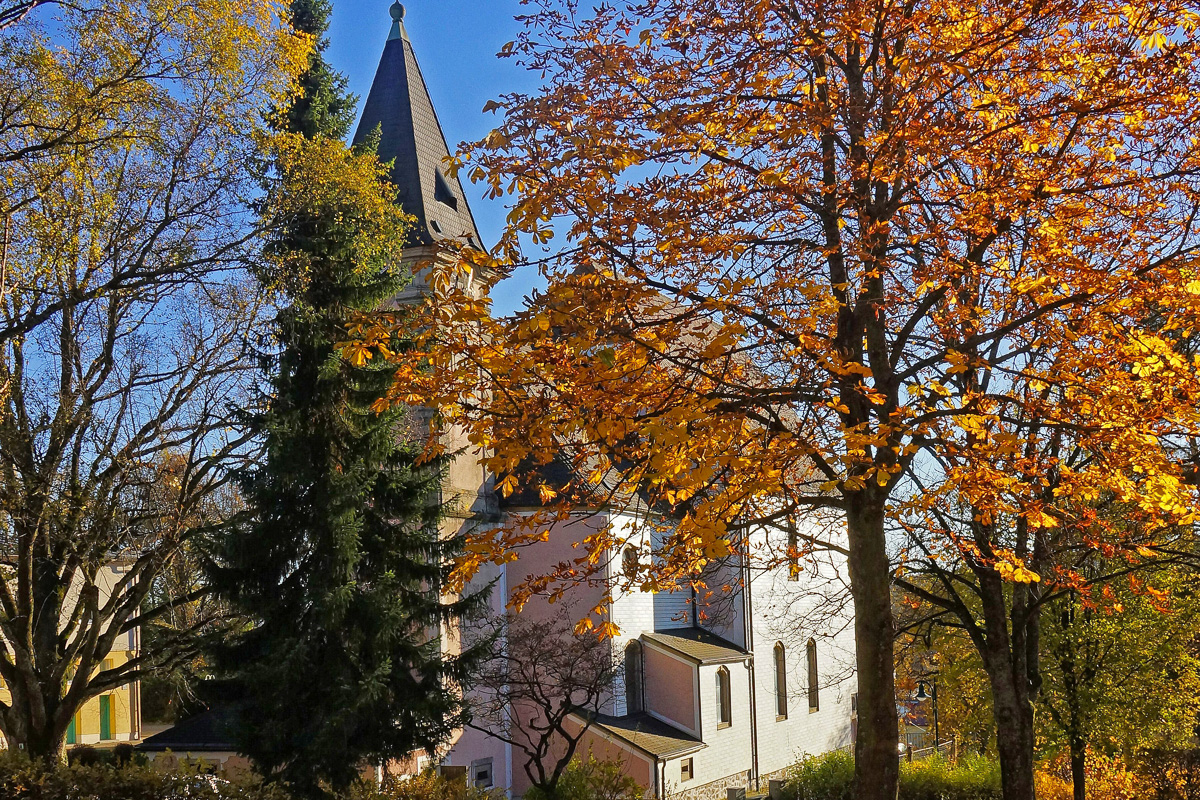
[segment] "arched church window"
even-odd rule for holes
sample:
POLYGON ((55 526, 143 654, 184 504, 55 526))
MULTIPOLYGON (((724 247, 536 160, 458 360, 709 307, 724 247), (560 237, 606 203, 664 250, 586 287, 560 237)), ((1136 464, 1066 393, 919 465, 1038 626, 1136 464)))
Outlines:
POLYGON ((639 641, 633 640, 626 646, 624 659, 626 707, 628 713, 637 713, 643 711, 643 660, 642 647, 639 641))
POLYGON ((774 646, 774 669, 777 718, 782 719, 787 718, 786 662, 784 645, 780 642, 774 646))
POLYGON ((819 711, 819 687, 818 666, 817 647, 814 639, 810 639, 807 644, 806 651, 807 658, 808 700, 809 712, 819 711))
POLYGON ((720 667, 716 674, 716 698, 718 709, 718 726, 723 727, 731 725, 731 698, 730 675, 728 668, 720 667))

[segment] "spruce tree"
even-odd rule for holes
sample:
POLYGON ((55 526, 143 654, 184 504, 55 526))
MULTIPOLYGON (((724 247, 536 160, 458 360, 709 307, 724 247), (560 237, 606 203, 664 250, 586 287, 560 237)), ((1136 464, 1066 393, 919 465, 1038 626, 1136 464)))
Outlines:
POLYGON ((392 382, 391 371, 377 360, 346 359, 337 347, 354 315, 377 310, 395 297, 408 278, 398 261, 405 218, 381 193, 389 189, 374 155, 343 146, 355 106, 344 81, 322 58, 330 8, 327 0, 291 0, 293 24, 319 39, 300 94, 275 123, 295 136, 272 169, 273 199, 263 205, 272 233, 262 280, 283 293, 284 306, 275 320, 264 411, 249 420, 264 442, 263 459, 238 477, 250 512, 219 536, 212 582, 250 622, 241 635, 217 648, 215 662, 225 677, 220 692, 235 704, 237 746, 267 775, 312 798, 352 783, 364 766, 437 746, 462 722, 461 686, 477 656, 472 650, 453 657, 440 651, 439 629, 468 615, 484 601, 479 594, 448 603, 436 590, 460 541, 438 536, 440 466, 421 462, 422 445, 405 436, 404 410, 372 411, 392 382))

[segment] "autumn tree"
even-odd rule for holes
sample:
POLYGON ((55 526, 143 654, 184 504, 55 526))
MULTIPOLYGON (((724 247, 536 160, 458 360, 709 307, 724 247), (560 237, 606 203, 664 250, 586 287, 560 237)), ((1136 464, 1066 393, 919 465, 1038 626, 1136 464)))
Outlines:
MULTIPOLYGON (((1065 755, 1070 766, 1076 798, 1087 797, 1085 763, 1089 752, 1118 757, 1133 765, 1146 749, 1176 749, 1193 735, 1200 698, 1196 660, 1197 599, 1193 565, 1165 559, 1131 566, 1124 557, 1109 562, 1097 552, 1080 552, 1088 562, 1076 565, 1080 587, 1047 592, 1036 609, 1036 652, 1027 655, 1038 684, 1033 697, 1039 762, 1065 755)), ((938 604, 913 602, 911 596, 898 604, 897 618, 905 624, 898 648, 897 683, 911 694, 924 664, 934 663, 938 681, 942 731, 962 737, 962 745, 978 752, 993 752, 1002 718, 994 713, 992 683, 976 641, 980 633, 938 604)), ((955 579, 966 596, 973 579, 968 573, 955 579)))
POLYGON ((1171 570, 1115 582, 1098 589, 1095 597, 1072 592, 1048 606, 1042 644, 1044 682, 1040 699, 1042 736, 1049 752, 1069 754, 1075 800, 1086 799, 1086 761, 1089 751, 1120 757, 1129 763, 1145 748, 1176 748, 1192 739, 1200 710, 1200 665, 1196 635, 1200 605, 1195 576, 1191 570, 1171 570))
MULTIPOLYGON (((896 648, 896 670, 897 702, 914 710, 918 707, 917 695, 920 681, 936 678, 938 685, 939 726, 942 739, 956 739, 959 753, 995 753, 995 726, 988 679, 973 643, 960 630, 940 626, 926 627, 918 634, 904 631, 905 608, 899 607, 896 614, 902 630, 896 648)), ((919 705, 926 719, 932 721, 932 699, 919 705)))
POLYGON ((0 36, 0 331, 0 673, 11 699, 0 705, 0 728, 9 743, 37 757, 57 757, 69 723, 85 701, 193 653, 194 641, 182 636, 176 646, 134 651, 106 666, 108 653, 133 630, 152 623, 191 595, 151 602, 156 582, 187 544, 216 525, 212 497, 227 484, 229 466, 246 455, 243 438, 226 432, 234 404, 245 397, 253 364, 243 346, 261 305, 242 268, 257 230, 247 202, 258 184, 248 167, 261 151, 264 114, 293 82, 308 44, 281 24, 271 4, 222 1, 187 5, 135 2, 86 11, 71 4, 4 17, 0 36))
MULTIPOLYGON (((893 581, 908 594, 917 616, 906 628, 928 638, 937 627, 956 630, 975 648, 986 676, 996 744, 1003 769, 1033 777, 1036 710, 1045 677, 1043 636, 1046 614, 1069 597, 1111 591, 1112 582, 1196 562, 1197 551, 1192 526, 1177 526, 1153 504, 1115 503, 1115 494, 1094 485, 1064 492, 1061 476, 1082 475, 1094 468, 1098 454, 1066 426, 1048 425, 1033 403, 1028 408, 1008 414, 1000 447, 976 440, 943 453, 940 467, 973 472, 981 478, 947 492, 929 488, 928 473, 911 478, 918 492, 891 520, 892 536, 905 544, 893 581), (1036 502, 1052 524, 1032 524, 1018 511, 1036 502), (1021 566, 994 568, 997 553, 1015 553, 1021 566), (1020 451, 1003 446, 1003 441, 1022 441, 1020 451)), ((1148 486, 1134 463, 1125 474, 1113 473, 1105 479, 1112 486, 1124 485, 1124 496, 1135 496, 1148 486)), ((1185 454, 1188 449, 1167 445, 1165 453, 1185 454)), ((1047 387, 1043 399, 1058 391, 1047 387)))
MULTIPOLYGON (((793 3, 788 0, 657 0, 585 11, 572 1, 538 0, 507 54, 545 77, 542 89, 500 99, 500 126, 465 154, 471 175, 513 203, 505 236, 491 256, 468 251, 460 261, 505 274, 526 261, 519 244, 564 240, 540 260, 549 285, 512 318, 491 320, 488 305, 457 290, 451 266, 432 280, 426 361, 399 359, 394 401, 434 404, 469 431, 506 491, 528 479, 521 465, 574 457, 579 480, 545 488, 546 517, 562 514, 581 493, 637 492, 671 515, 670 533, 654 560, 656 581, 686 580, 738 547, 753 526, 790 528, 818 508, 844 517, 856 630, 860 722, 856 750, 856 798, 893 800, 897 784, 889 522, 926 495, 965 502, 973 524, 1050 531, 1062 522, 1041 488, 1086 501, 1106 492, 1146 513, 1151 533, 1192 519, 1195 491, 1170 437, 1197 431, 1196 363, 1170 344, 1195 326, 1200 294, 1195 267, 1198 149, 1197 8, 1174 0, 1109 7, 1072 2, 793 3), (1061 464, 1045 449, 1018 477, 1029 488, 1011 489, 1008 463, 1056 433, 1087 459, 1061 464)), ((976 556, 988 585, 1037 583, 1022 551, 993 538, 976 556)), ((459 565, 464 578, 485 561, 506 559, 539 522, 530 518, 477 541, 459 565)), ((1031 740, 1019 736, 1002 744, 1005 798, 1032 798, 1031 740)), ((600 535, 554 579, 571 581, 590 571, 613 542, 600 535)), ((386 317, 357 330, 366 345, 389 335, 386 317)))

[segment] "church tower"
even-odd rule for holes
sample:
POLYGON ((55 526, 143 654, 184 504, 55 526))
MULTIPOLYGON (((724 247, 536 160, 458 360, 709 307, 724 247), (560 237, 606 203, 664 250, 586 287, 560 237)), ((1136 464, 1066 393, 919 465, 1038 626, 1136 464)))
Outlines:
MULTIPOLYGON (((379 130, 379 161, 393 163, 390 179, 397 189, 397 201, 403 211, 417 218, 414 228, 409 231, 403 258, 413 272, 413 282, 400 299, 414 299, 427 289, 422 264, 438 259, 445 243, 452 241, 475 248, 484 247, 459 179, 448 173, 446 161, 451 153, 404 25, 405 7, 397 1, 390 8, 392 25, 353 140, 357 145, 379 130)), ((442 489, 447 533, 455 533, 465 525, 492 523, 497 517, 496 503, 489 476, 478 463, 478 453, 471 448, 460 430, 442 432, 452 459, 442 489)), ((486 288, 480 281, 472 287, 481 292, 486 288)), ((416 415, 420 421, 428 421, 428 413, 416 415)))

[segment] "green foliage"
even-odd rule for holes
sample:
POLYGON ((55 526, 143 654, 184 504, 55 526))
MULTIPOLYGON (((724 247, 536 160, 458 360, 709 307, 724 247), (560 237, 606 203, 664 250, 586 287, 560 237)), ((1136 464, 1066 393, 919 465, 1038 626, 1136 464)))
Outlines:
POLYGON ((1167 570, 1138 579, 1111 582, 1087 605, 1076 593, 1049 606, 1042 627, 1042 687, 1039 738, 1043 755, 1052 756, 1069 751, 1074 737, 1077 749, 1084 747, 1101 754, 1129 759, 1136 751, 1148 748, 1172 748, 1188 745, 1200 710, 1200 662, 1195 655, 1196 630, 1200 629, 1200 581, 1186 570, 1167 570))
POLYGON ((996 761, 977 755, 972 755, 953 762, 937 757, 901 766, 900 795, 901 800, 999 800, 1001 796, 1001 778, 999 765, 996 761))
POLYGON ((806 758, 791 768, 788 773, 784 789, 785 797, 789 800, 852 800, 852 788, 855 762, 852 754, 841 751, 835 751, 824 755, 806 758))
POLYGON ((323 57, 329 41, 325 38, 331 13, 331 3, 327 0, 291 0, 290 9, 292 27, 316 37, 315 45, 309 56, 308 68, 300 80, 300 94, 286 110, 280 125, 283 129, 309 135, 320 133, 339 140, 345 139, 353 122, 357 98, 347 92, 348 81, 345 76, 333 70, 323 57))
MULTIPOLYGON (((264 441, 264 457, 237 477, 251 512, 224 531, 218 542, 212 582, 253 624, 237 638, 214 648, 215 661, 225 680, 222 695, 240 706, 234 739, 260 770, 299 796, 320 797, 352 786, 362 766, 437 747, 463 722, 460 688, 478 651, 448 657, 440 651, 437 631, 480 605, 479 594, 444 603, 439 591, 460 540, 438 535, 440 464, 422 462, 423 441, 413 442, 404 410, 376 405, 392 384, 392 369, 381 361, 344 355, 339 346, 356 316, 383 308, 409 280, 400 258, 407 222, 374 154, 350 149, 341 143, 347 117, 344 84, 320 58, 320 42, 295 106, 281 114, 269 198, 261 209, 272 235, 259 276, 266 290, 280 291, 284 305, 273 324, 276 351, 263 354, 268 390, 262 414, 248 417, 247 426, 264 441)), ((293 21, 320 39, 329 8, 318 0, 293 0, 293 21)), ((393 351, 405 347, 399 339, 388 342, 393 351)))
POLYGON ((252 782, 231 782, 209 778, 196 769, 181 769, 169 772, 158 771, 144 764, 129 764, 119 767, 111 765, 49 765, 41 761, 31 761, 18 752, 0 751, 0 796, 7 800, 289 800, 281 789, 252 782))
POLYGON ((570 762, 560 778, 552 795, 536 787, 530 788, 524 795, 524 800, 640 800, 644 795, 644 789, 625 772, 620 762, 599 760, 590 754, 586 760, 576 759, 570 762))
MULTIPOLYGON (((899 800, 998 800, 1001 796, 1000 769, 995 761, 979 756, 971 756, 952 762, 937 758, 901 764, 899 800)), ((852 790, 854 770, 854 756, 847 752, 838 751, 803 760, 789 771, 784 790, 786 800, 853 800, 852 790)))

